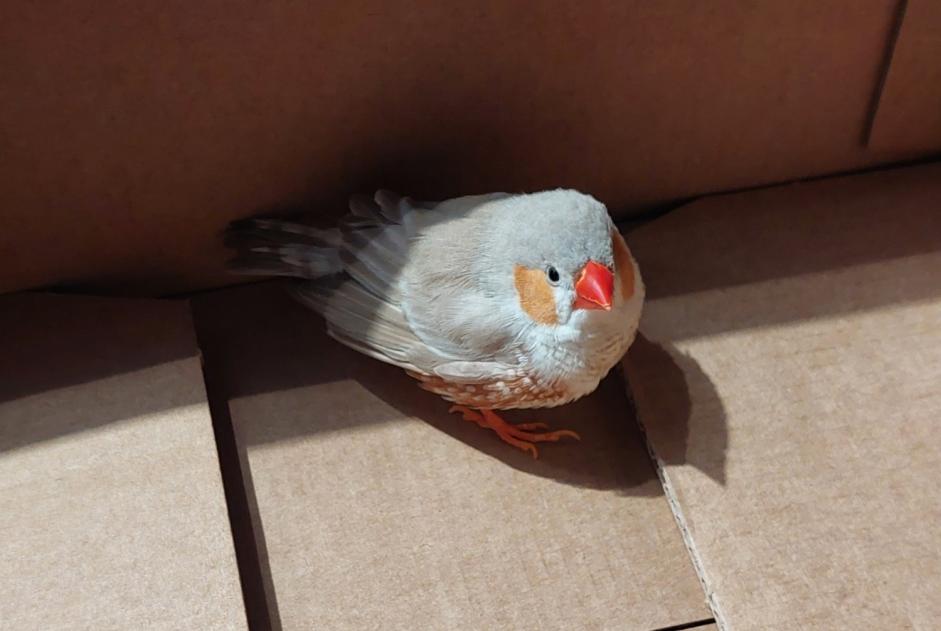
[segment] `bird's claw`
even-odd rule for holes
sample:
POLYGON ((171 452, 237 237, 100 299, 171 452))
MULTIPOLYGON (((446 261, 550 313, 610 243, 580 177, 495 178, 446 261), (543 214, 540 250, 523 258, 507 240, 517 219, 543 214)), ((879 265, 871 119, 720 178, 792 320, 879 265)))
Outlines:
POLYGON ((474 422, 482 427, 492 429, 505 442, 521 450, 532 454, 534 459, 538 459, 538 450, 534 443, 539 442, 556 442, 563 438, 572 438, 576 440, 582 440, 576 432, 569 430, 548 431, 537 433, 532 430, 548 430, 548 425, 541 422, 534 422, 522 423, 514 425, 507 422, 491 410, 474 410, 466 406, 458 405, 452 405, 448 413, 460 413, 464 420, 474 422))
POLYGON ((522 430, 547 430, 549 426, 545 423, 539 422, 529 422, 527 423, 520 423, 512 425, 517 429, 522 430))
POLYGON ((465 421, 475 422, 475 423, 484 428, 488 428, 489 426, 486 422, 482 414, 468 407, 460 405, 454 405, 449 408, 449 413, 460 413, 465 421))

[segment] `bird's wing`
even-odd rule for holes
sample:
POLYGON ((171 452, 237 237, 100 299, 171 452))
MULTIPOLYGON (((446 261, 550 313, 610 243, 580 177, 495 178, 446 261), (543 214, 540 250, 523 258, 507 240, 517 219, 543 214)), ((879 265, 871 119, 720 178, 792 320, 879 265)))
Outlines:
POLYGON ((423 223, 418 237, 411 242, 405 267, 400 279, 401 309, 411 329, 429 347, 456 361, 513 366, 518 362, 512 351, 520 332, 519 310, 516 306, 515 298, 495 289, 490 279, 503 271, 488 268, 487 250, 484 246, 490 238, 490 221, 498 209, 491 203, 495 198, 465 198, 444 203, 433 212, 421 217, 423 223))
POLYGON ((354 280, 348 279, 333 287, 322 282, 310 281, 297 284, 294 289, 296 297, 302 302, 322 314, 327 322, 328 333, 338 341, 364 354, 411 371, 426 373, 439 363, 447 360, 425 344, 412 332, 399 308, 375 295, 354 280))
POLYGON ((483 361, 476 362, 464 361, 453 361, 437 365, 434 369, 434 374, 451 383, 468 384, 488 383, 496 381, 508 381, 518 376, 517 372, 511 367, 503 363, 483 361))
POLYGON ((295 290, 299 299, 326 317, 329 333, 340 342, 365 354, 415 372, 430 374, 452 375, 454 379, 501 378, 513 369, 500 358, 498 339, 503 338, 488 321, 495 311, 472 285, 466 283, 466 270, 458 275, 445 273, 438 278, 426 278, 422 270, 456 269, 455 263, 473 252, 473 241, 463 237, 456 223, 466 223, 470 210, 492 196, 481 198, 462 198, 439 204, 422 204, 381 190, 374 199, 358 198, 351 201, 351 213, 341 222, 342 240, 340 254, 344 270, 351 277, 332 284, 319 280, 300 283, 295 290), (416 266, 416 259, 430 255, 423 243, 453 243, 448 252, 435 253, 416 266), (436 282, 436 288, 414 297, 414 283, 404 282, 403 277, 416 279, 416 268, 418 282, 436 282))
POLYGON ((500 196, 501 194, 459 198, 442 202, 422 202, 381 189, 372 199, 359 195, 350 200, 350 214, 343 218, 340 225, 342 237, 340 253, 344 269, 350 276, 373 293, 389 302, 396 303, 400 300, 399 281, 412 255, 412 250, 416 239, 424 239, 426 234, 438 232, 440 228, 465 215, 486 201, 500 196))

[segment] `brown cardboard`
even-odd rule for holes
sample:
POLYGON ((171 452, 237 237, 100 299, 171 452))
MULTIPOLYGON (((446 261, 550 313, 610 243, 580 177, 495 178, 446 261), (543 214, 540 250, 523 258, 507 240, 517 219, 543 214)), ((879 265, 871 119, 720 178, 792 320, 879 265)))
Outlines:
POLYGON ((907 0, 903 19, 874 121, 870 146, 881 150, 936 151, 941 147, 941 4, 933 0, 907 0))
POLYGON ((72 296, 12 295, 0 299, 0 489, 0 629, 245 629, 245 616, 197 350, 186 303, 114 300, 72 296))
POLYGON ((629 353, 625 367, 640 417, 721 629, 935 629, 941 621, 941 465, 939 368, 941 354, 941 164, 702 200, 637 230, 629 240, 646 276, 649 298, 641 328, 644 338, 629 353))
POLYGON ((542 2, 538 11, 522 0, 478 3, 413 0, 405 2, 193 2, 129 3, 116 0, 76 3, 7 0, 0 10, 0 206, 5 212, 0 237, 0 292, 53 283, 78 283, 146 295, 233 282, 221 269, 225 256, 217 234, 229 220, 301 201, 323 218, 336 218, 349 194, 383 186, 424 197, 573 186, 595 194, 620 215, 686 196, 851 169, 911 156, 906 147, 866 150, 862 142, 898 0, 688 3, 684 1, 542 2))
POLYGON ((446 402, 418 388, 402 371, 342 348, 325 336, 321 318, 291 300, 280 286, 268 283, 206 294, 193 302, 209 377, 227 400, 248 488, 274 627, 348 629, 568 629, 583 628, 650 629, 708 618, 703 595, 629 410, 618 377, 607 379, 597 393, 574 405, 512 418, 541 418, 555 426, 577 428, 584 441, 545 446, 538 461, 505 445, 489 433, 448 413, 446 402))

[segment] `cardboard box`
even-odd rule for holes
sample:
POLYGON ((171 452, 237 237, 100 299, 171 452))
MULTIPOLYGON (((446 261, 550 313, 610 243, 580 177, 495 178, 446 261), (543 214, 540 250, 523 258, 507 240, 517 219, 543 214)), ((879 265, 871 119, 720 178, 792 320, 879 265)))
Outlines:
POLYGON ((553 2, 399 3, 38 3, 10 0, 0 10, 0 293, 48 288, 149 298, 145 300, 19 294, 0 301, 0 628, 482 628, 596 629, 938 628, 941 624, 937 423, 940 169, 927 163, 940 152, 941 11, 929 0, 751 2, 553 2), (583 432, 583 443, 547 446, 537 464, 455 417, 401 373, 337 347, 324 336, 321 321, 269 284, 230 288, 220 232, 230 219, 298 209, 327 224, 344 212, 347 195, 383 186, 430 199, 475 192, 573 186, 600 197, 619 219, 645 224, 629 237, 647 280, 650 300, 641 338, 625 363, 645 439, 617 374, 586 400, 539 416, 583 432), (904 163, 904 168, 839 179, 829 176, 904 163), (683 206, 649 225, 647 212, 683 206), (822 181, 774 189, 770 184, 807 178, 822 181))

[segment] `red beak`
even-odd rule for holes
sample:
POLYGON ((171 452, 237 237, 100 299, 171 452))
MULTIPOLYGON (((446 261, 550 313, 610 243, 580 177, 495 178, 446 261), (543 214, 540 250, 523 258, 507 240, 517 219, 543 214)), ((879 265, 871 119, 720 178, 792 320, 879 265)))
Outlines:
POLYGON ((611 309, 614 288, 614 275, 608 267, 594 261, 589 261, 582 270, 575 285, 576 293, 575 309, 602 309, 607 310, 611 309))

